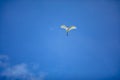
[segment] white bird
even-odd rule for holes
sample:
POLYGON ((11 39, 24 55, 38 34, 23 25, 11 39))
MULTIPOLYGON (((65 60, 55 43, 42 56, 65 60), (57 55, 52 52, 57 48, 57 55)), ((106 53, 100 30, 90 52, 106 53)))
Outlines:
POLYGON ((64 25, 61 25, 61 28, 66 30, 67 34, 68 37, 68 32, 74 29, 76 29, 76 26, 72 26, 68 27, 64 25))

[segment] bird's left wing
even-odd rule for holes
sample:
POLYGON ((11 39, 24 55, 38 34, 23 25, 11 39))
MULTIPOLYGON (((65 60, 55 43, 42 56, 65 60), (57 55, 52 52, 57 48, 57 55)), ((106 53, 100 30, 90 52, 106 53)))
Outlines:
POLYGON ((71 26, 69 29, 69 31, 73 29, 77 29, 76 26, 71 26))
POLYGON ((61 28, 67 30, 69 28, 67 26, 63 25, 61 25, 61 28))

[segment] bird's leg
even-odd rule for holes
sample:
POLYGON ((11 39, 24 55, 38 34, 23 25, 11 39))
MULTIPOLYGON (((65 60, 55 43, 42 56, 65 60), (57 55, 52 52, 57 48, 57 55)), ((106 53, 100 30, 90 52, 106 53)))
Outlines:
POLYGON ((67 31, 67 35, 68 37, 68 33, 67 31))

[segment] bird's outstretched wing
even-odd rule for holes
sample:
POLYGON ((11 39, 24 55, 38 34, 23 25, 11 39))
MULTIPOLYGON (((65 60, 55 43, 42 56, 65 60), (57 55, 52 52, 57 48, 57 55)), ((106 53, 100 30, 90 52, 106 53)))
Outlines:
POLYGON ((62 30, 63 29, 68 30, 68 27, 64 25, 61 25, 62 30))
POLYGON ((71 26, 69 29, 69 31, 77 28, 75 27, 77 26, 71 26))

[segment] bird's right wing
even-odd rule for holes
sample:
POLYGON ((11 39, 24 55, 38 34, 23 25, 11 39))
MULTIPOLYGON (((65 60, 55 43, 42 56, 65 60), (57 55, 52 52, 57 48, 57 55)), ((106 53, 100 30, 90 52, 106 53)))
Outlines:
POLYGON ((63 25, 61 25, 61 28, 67 30, 69 28, 67 26, 63 25))
POLYGON ((69 29, 69 31, 77 28, 75 27, 77 26, 71 26, 69 29))

